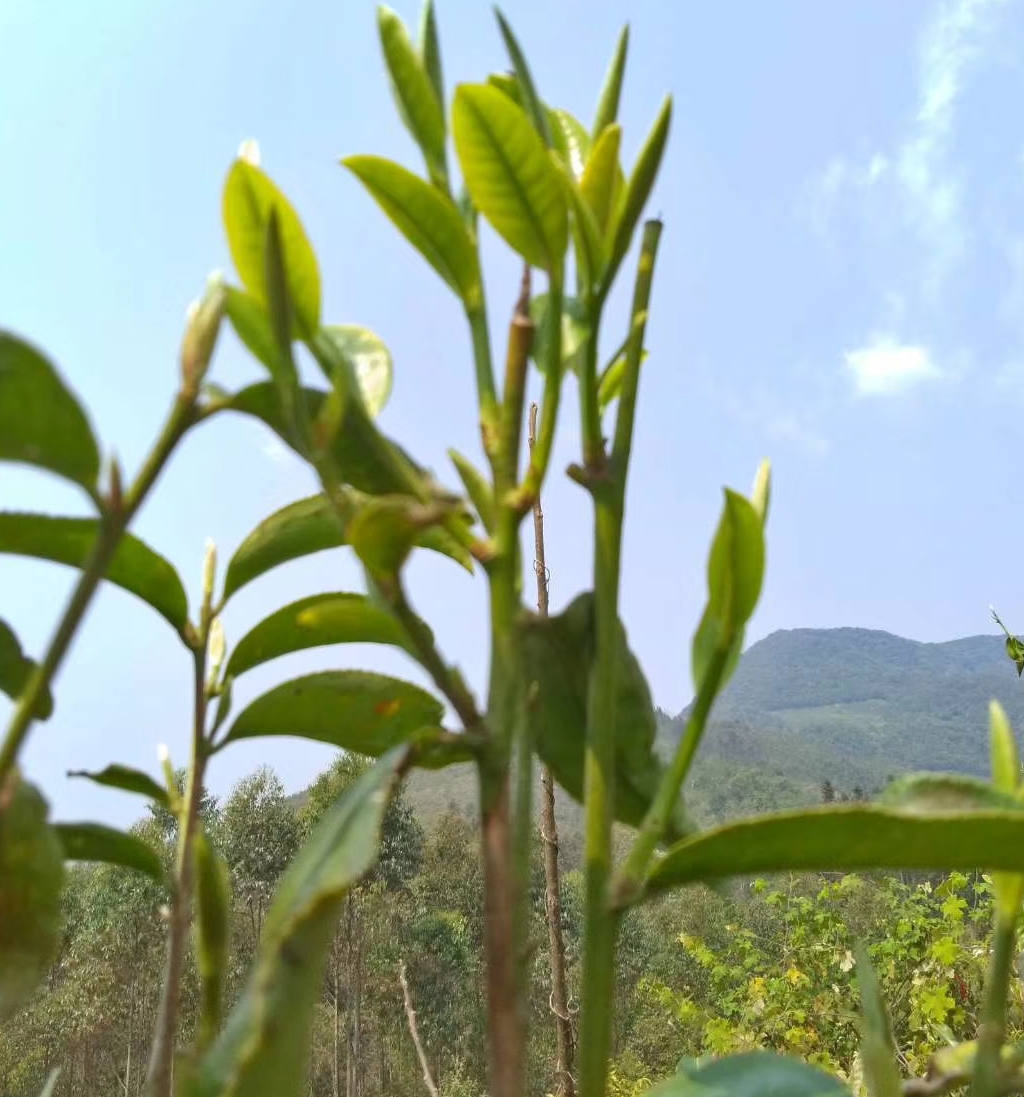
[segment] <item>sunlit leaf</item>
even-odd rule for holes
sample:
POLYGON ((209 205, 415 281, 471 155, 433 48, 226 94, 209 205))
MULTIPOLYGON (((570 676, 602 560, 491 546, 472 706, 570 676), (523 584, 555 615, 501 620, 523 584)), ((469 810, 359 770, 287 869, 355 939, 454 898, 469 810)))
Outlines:
POLYGON ((94 772, 81 770, 67 772, 69 777, 84 778, 102 786, 113 788, 139 795, 165 806, 168 804, 167 789, 144 772, 118 764, 111 764, 101 771, 94 772))
POLYGON ((164 879, 164 870, 157 852, 147 843, 134 835, 102 824, 89 822, 54 824, 54 829, 67 860, 113 864, 128 868, 150 877, 161 883, 164 879))
MULTIPOLYGON (((627 362, 627 357, 625 351, 615 357, 601 375, 599 383, 598 401, 600 410, 605 411, 608 407, 621 393, 627 362)), ((649 356, 648 351, 643 350, 641 354, 641 366, 645 363, 649 356)))
MULTIPOLYGON (((329 501, 321 494, 289 504, 263 521, 246 537, 229 562, 225 578, 224 598, 229 598, 245 585, 280 564, 320 551, 344 546, 349 543, 346 529, 329 501)), ((438 529, 426 529, 417 543, 424 547, 449 555, 453 541, 438 529)), ((351 500, 354 509, 366 502, 367 497, 350 489, 342 493, 351 500)))
POLYGON ((55 368, 38 350, 9 333, 0 330, 0 461, 26 463, 55 473, 82 485, 90 495, 95 494, 100 466, 100 453, 87 417, 76 400, 64 385, 55 368))
POLYGON ((1011 795, 980 779, 964 775, 920 773, 894 779, 883 789, 878 801, 881 806, 930 815, 946 812, 963 812, 973 810, 1004 810, 1024 812, 1024 806, 1011 795))
POLYGON ((283 683, 253 701, 234 721, 224 742, 264 736, 290 736, 322 741, 360 754, 378 756, 400 743, 410 740, 420 729, 440 724, 444 710, 440 702, 430 694, 413 684, 375 673, 348 670, 320 672, 283 683))
POLYGON ((591 148, 590 138, 582 124, 569 112, 560 108, 550 109, 548 117, 552 132, 554 149, 570 173, 571 177, 577 182, 581 180, 586 162, 590 154, 591 148))
POLYGON ((433 0, 425 0, 421 12, 418 40, 418 49, 422 64, 429 78, 438 102, 444 114, 444 84, 437 23, 433 0))
MULTIPOLYGON (((49 560, 78 568, 86 567, 92 555, 100 525, 96 519, 56 517, 38 514, 3 512, 0 516, 0 552, 49 560)), ((108 581, 138 596, 164 617, 180 633, 187 624, 188 612, 186 594, 177 573, 168 561, 131 534, 124 534, 104 576, 108 581)))
POLYGON ((902 1090, 895 1044, 892 1033, 891 1023, 878 980, 865 947, 858 947, 856 955, 856 968, 860 994, 861 1016, 861 1057, 871 1097, 901 1097, 902 1090))
POLYGON ((647 1091, 649 1097, 850 1097, 850 1092, 839 1079, 803 1061, 764 1051, 727 1056, 674 1077, 647 1091))
POLYGON ((371 867, 377 856, 381 826, 406 753, 402 748, 389 754, 354 782, 318 824, 311 837, 282 877, 261 934, 259 949, 249 980, 219 1037, 182 1090, 185 1097, 267 1097, 305 1097, 313 1010, 321 997, 324 965, 345 895, 371 867))
POLYGON ((55 953, 61 934, 61 895, 64 877, 63 852, 53 829, 47 822, 48 805, 37 789, 13 775, 0 791, 0 1019, 9 1017, 30 997, 45 974, 55 953))
POLYGON ((980 870, 1024 871, 1024 811, 948 811, 933 815, 863 804, 844 804, 742 820, 709 830, 673 846, 651 872, 649 883, 652 892, 699 881, 754 874, 796 871, 851 872, 865 869, 980 870))
POLYGON ((242 638, 232 652, 225 673, 236 678, 248 670, 272 659, 297 651, 314 647, 345 643, 377 643, 403 647, 405 643, 403 631, 390 614, 378 607, 364 595, 352 593, 324 593, 302 599, 284 607, 263 620, 242 638))
POLYGON ((620 33, 612 59, 608 68, 597 106, 592 133, 595 142, 608 125, 615 123, 617 118, 629 42, 629 28, 626 24, 620 33))
POLYGON ((547 147, 552 145, 552 136, 548 119, 548 112, 538 94, 524 54, 510 25, 500 10, 495 7, 495 12, 499 27, 515 73, 521 99, 521 105, 531 119, 538 133, 547 147))
MULTIPOLYGON (((546 618, 528 617, 523 626, 525 672, 532 699, 529 711, 536 751, 561 786, 575 799, 582 802, 588 692, 595 650, 593 594, 579 595, 562 614, 546 618)), ((660 783, 663 767, 655 752, 656 720, 648 684, 620 625, 616 706, 615 814, 618 820, 637 827, 642 821, 660 783)), ((691 829, 680 803, 670 823, 670 835, 679 836, 691 829)))
POLYGON ((619 161, 619 152, 621 137, 621 127, 614 124, 607 127, 596 142, 587 161, 580 184, 581 192, 593 214, 603 239, 608 231, 622 193, 624 182, 619 161))
POLYGON ((357 381, 366 407, 372 417, 376 418, 386 405, 392 389, 393 367, 391 354, 383 340, 369 329, 358 325, 324 325, 323 332, 352 363, 357 381))
POLYGON ((378 30, 393 93, 402 120, 422 151, 432 178, 443 185, 447 176, 445 151, 446 129, 442 100, 437 93, 426 65, 415 48, 404 24, 395 12, 381 4, 378 8, 378 30))
POLYGON ((505 94, 488 85, 461 85, 456 91, 453 106, 453 133, 463 175, 475 205, 507 243, 529 263, 552 272, 561 270, 567 242, 568 224, 565 193, 541 139, 525 114, 505 94))
POLYGON ((614 223, 611 228, 612 244, 606 285, 610 284, 633 239, 634 231, 649 197, 658 173, 667 140, 671 118, 672 106, 671 98, 667 97, 642 148, 630 177, 614 223))
POLYGON ((233 164, 226 181, 223 198, 223 217, 232 259, 245 287, 260 304, 267 305, 266 259, 265 255, 266 237, 271 211, 276 211, 287 273, 289 296, 294 308, 299 334, 307 338, 315 333, 320 323, 321 291, 316 256, 297 214, 282 192, 261 169, 239 158, 233 164))
POLYGON ((583 197, 578 184, 566 166, 555 158, 554 163, 568 201, 571 214, 571 229, 577 268, 583 285, 589 287, 599 282, 604 271, 605 259, 601 233, 591 209, 583 197))
MULTIPOLYGON (((23 653, 15 632, 0 618, 0 691, 16 702, 24 690, 37 664, 23 653)), ((53 713, 53 699, 48 687, 42 694, 33 714, 35 719, 45 722, 53 713)))
POLYGON ((259 361, 273 374, 277 368, 278 348, 265 306, 251 294, 229 286, 227 292, 225 312, 239 338, 254 357, 259 361))

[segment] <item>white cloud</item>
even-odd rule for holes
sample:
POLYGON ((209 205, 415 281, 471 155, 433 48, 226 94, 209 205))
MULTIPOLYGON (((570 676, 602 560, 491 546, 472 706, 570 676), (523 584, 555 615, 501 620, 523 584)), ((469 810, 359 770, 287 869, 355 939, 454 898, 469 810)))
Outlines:
POLYGON ((899 395, 921 383, 943 375, 934 363, 928 349, 920 345, 904 344, 889 336, 877 336, 868 345, 844 354, 845 363, 852 378, 856 394, 861 397, 885 397, 899 395))

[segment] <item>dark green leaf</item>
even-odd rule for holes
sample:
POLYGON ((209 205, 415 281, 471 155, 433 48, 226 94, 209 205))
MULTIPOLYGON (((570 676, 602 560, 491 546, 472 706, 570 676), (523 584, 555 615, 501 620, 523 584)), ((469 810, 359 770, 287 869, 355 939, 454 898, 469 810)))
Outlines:
POLYGON ((442 100, 435 91, 431 76, 424 62, 414 47, 404 24, 394 11, 382 5, 378 7, 378 26, 380 39, 389 74, 392 91, 402 120, 422 151, 431 177, 440 184, 445 185, 447 177, 445 149, 446 129, 442 100))
POLYGON ((619 212, 612 229, 612 246, 607 278, 607 285, 613 279, 631 243, 635 229, 652 190, 661 162, 668 135, 671 118, 672 103, 671 98, 667 97, 638 158, 629 180, 619 212))
MULTIPOLYGON (((0 512, 0 553, 28 556, 80 568, 86 567, 91 558, 100 524, 94 519, 56 517, 36 514, 0 512)), ((104 576, 108 581, 134 594, 146 602, 181 632, 187 624, 188 610, 185 592, 177 573, 167 561, 134 536, 125 533, 104 576)))
POLYGON ((438 725, 443 717, 444 708, 432 695, 412 684, 376 673, 357 671, 328 671, 314 674, 287 682, 267 692, 253 702, 237 717, 224 742, 263 736, 292 736, 326 742, 360 754, 378 756, 399 743, 408 741, 421 729, 438 725))
POLYGON ((562 269, 568 234, 566 199, 561 182, 542 141, 525 114, 501 92, 488 85, 461 85, 456 91, 453 106, 453 131, 463 175, 475 205, 507 243, 531 264, 554 274, 562 269))
POLYGON ((546 108, 538 95, 524 54, 510 25, 500 10, 496 8, 495 13, 504 42, 512 63, 521 97, 521 105, 531 119, 538 133, 546 146, 551 147, 553 142, 546 108))
POLYGON ((54 828, 67 860, 113 864, 128 868, 151 877, 159 882, 164 881, 164 870, 156 851, 148 844, 134 835, 97 823, 55 823, 54 828))
POLYGON ((400 166, 380 157, 362 155, 345 158, 342 162, 364 185, 391 220, 470 310, 479 307, 482 295, 480 272, 476 251, 459 210, 448 196, 400 166))
POLYGON ((652 871, 649 882, 653 892, 699 881, 754 874, 796 871, 848 872, 869 869, 995 870, 1024 871, 1024 812, 978 810, 928 815, 870 805, 840 805, 742 820, 709 830, 673 846, 652 871))
MULTIPOLYGON (((589 593, 578 596, 561 615, 545 618, 531 616, 524 621, 524 660, 527 683, 537 691, 530 709, 531 727, 537 752, 566 792, 582 803, 588 691, 595 647, 593 626, 594 596, 589 593)), ((632 826, 639 826, 659 786, 663 768, 654 750, 656 720, 648 686, 620 625, 619 658, 617 669, 615 818, 632 826)), ((669 825, 670 838, 689 832, 690 828, 680 803, 669 825)))
POLYGON ((404 749, 393 751, 357 779, 324 817, 282 878, 263 928, 258 954, 249 981, 218 1039, 187 1084, 182 1097, 264 1097, 304 1097, 307 1089, 307 1065, 314 1008, 321 997, 324 965, 345 896, 372 865, 377 856, 381 825, 407 753, 404 749))
POLYGON ((244 636, 233 651, 225 673, 236 678, 246 671, 267 661, 293 652, 314 647, 345 643, 377 643, 405 647, 404 633, 392 616, 378 607, 364 595, 351 593, 325 593, 304 598, 280 609, 263 620, 244 636))
MULTIPOLYGON (((349 544, 346 530, 331 503, 321 494, 288 505, 269 517, 251 532, 232 556, 225 577, 224 599, 229 598, 245 585, 280 564, 317 552, 349 544)), ((427 529, 419 541, 420 546, 450 555, 453 542, 439 529, 427 529)), ((367 497, 349 489, 341 493, 352 502, 353 509, 365 504, 367 497)))
POLYGON ((238 273, 247 290, 264 306, 268 303, 266 275, 266 237, 271 211, 276 211, 288 281, 288 289, 300 335, 308 339, 319 329, 321 301, 320 281, 316 256, 297 214, 281 191, 260 168, 240 159, 233 164, 226 181, 223 199, 223 218, 230 251, 238 273))
MULTIPOLYGON (((23 654, 20 644, 14 631, 0 618, 0 691, 16 702, 24 690, 37 664, 23 654)), ((48 687, 41 696, 33 715, 36 720, 45 721, 53 714, 53 699, 48 687)))
POLYGON ((443 76, 438 31, 433 0, 425 0, 421 12, 418 40, 419 53, 423 67, 427 73, 443 115, 445 101, 443 76))
POLYGON ((68 777, 78 777, 87 779, 99 785, 137 794, 164 806, 168 805, 168 796, 166 788, 142 771, 118 764, 111 764, 101 771, 68 771, 68 777))
POLYGON ((628 23, 622 30, 617 41, 615 52, 606 75, 597 106, 592 134, 595 141, 605 129, 617 119, 629 41, 629 28, 628 23))
POLYGON ((15 774, 0 792, 0 1020, 9 1017, 29 999, 48 969, 60 939, 61 929, 61 894, 64 880, 63 853, 53 829, 47 822, 48 807, 45 800, 34 786, 24 783, 15 774))
POLYGON ((490 484, 479 470, 465 457, 453 449, 449 449, 448 453, 457 471, 469 498, 476 509, 485 530, 489 533, 493 533, 495 518, 493 491, 490 484))
POLYGON ((232 893, 230 872, 223 858, 209 841, 204 831, 200 828, 194 837, 195 879, 195 917, 196 963, 202 986, 202 1000, 200 1022, 200 1047, 212 1043, 220 1027, 224 985, 228 972, 231 933, 232 893))
POLYGON ((351 363, 365 406, 371 417, 376 418, 386 405, 392 389, 393 369, 392 358, 389 350, 381 338, 369 329, 358 325, 325 325, 322 333, 333 342, 340 353, 346 356, 351 363))
POLYGON ((763 1050, 725 1057, 687 1073, 677 1075, 648 1091, 649 1097, 850 1097, 850 1092, 839 1079, 803 1061, 763 1050))
POLYGON ((80 484, 91 495, 95 495, 100 466, 99 450, 87 417, 78 403, 64 385, 54 367, 38 350, 7 332, 0 331, 0 461, 25 463, 48 470, 80 484))

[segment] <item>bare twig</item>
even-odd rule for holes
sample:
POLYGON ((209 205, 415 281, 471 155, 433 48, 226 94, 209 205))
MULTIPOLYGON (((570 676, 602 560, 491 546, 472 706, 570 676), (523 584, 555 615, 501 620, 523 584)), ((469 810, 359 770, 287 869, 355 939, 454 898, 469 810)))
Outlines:
POLYGON ((419 1061, 422 1070, 424 1082, 431 1097, 439 1097, 438 1088, 432 1076, 427 1058, 419 1036, 415 1010, 412 1002, 411 993, 406 976, 405 961, 399 961, 399 981, 403 992, 405 1012, 409 1030, 419 1061))

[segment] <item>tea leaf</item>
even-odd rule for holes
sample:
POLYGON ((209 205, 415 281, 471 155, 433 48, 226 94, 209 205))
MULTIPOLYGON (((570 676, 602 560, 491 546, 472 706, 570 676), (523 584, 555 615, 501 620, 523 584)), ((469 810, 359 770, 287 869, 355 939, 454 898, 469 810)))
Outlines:
POLYGON ((801 1060, 765 1051, 758 1051, 728 1056, 674 1077, 648 1091, 649 1097, 850 1097, 850 1092, 839 1079, 801 1060))
POLYGON ((754 609, 760 595, 765 563, 764 530, 761 516, 751 503, 737 493, 726 489, 722 516, 710 552, 708 566, 708 602, 692 644, 692 670, 695 687, 699 692, 714 658, 728 652, 728 659, 717 688, 722 689, 738 662, 746 624, 754 609))
POLYGON ((555 160, 559 178, 566 193, 572 215, 571 228, 577 266, 582 284, 588 288, 601 279, 604 269, 604 252, 600 230, 591 209, 584 199, 577 183, 565 165, 555 160))
MULTIPOLYGON (((576 297, 568 296, 563 299, 563 306, 560 318, 562 328, 561 335, 562 366, 576 371, 578 367, 578 356, 585 347, 590 335, 589 317, 585 305, 576 297)), ((545 373, 549 367, 551 334, 550 299, 547 293, 535 296, 530 303, 530 312, 535 332, 531 350, 531 355, 540 370, 545 373)))
POLYGON ((184 1097, 266 1097, 304 1097, 312 1013, 321 995, 324 964, 344 898, 376 860, 382 822, 407 751, 402 749, 391 752, 352 784, 319 823, 310 838, 281 879, 263 929, 256 961, 243 993, 213 1047, 205 1055, 183 1089, 184 1097))
POLYGON ((404 24, 397 14, 382 4, 377 10, 379 35, 389 75, 393 95, 403 122, 421 150, 432 178, 440 184, 445 184, 447 176, 445 149, 446 129, 442 100, 437 93, 426 66, 414 47, 404 24))
POLYGON ((77 823, 56 823, 53 828, 67 860, 113 864, 132 869, 161 882, 165 879, 163 866, 155 850, 147 843, 133 835, 99 823, 81 822, 77 823))
POLYGON ((364 755, 379 756, 398 744, 411 740, 421 729, 439 725, 445 709, 436 698, 413 684, 376 673, 346 670, 321 672, 283 683, 257 698, 237 717, 223 742, 230 742, 242 739, 269 736, 299 737, 328 743, 364 755))
MULTIPOLYGON (((24 655, 16 635, 4 621, 0 618, 0 691, 15 701, 20 697, 37 665, 34 661, 24 655)), ((39 699, 34 716, 36 720, 45 721, 53 714, 53 698, 47 687, 39 699)))
POLYGON ((629 27, 627 23, 620 33, 612 59, 598 101, 592 133, 595 142, 608 126, 614 123, 617 118, 629 42, 629 27))
MULTIPOLYGON (((92 554, 100 525, 96 519, 58 517, 27 513, 1 512, 0 517, 0 552, 43 559, 79 568, 86 567, 92 554)), ((136 537, 125 533, 105 574, 105 579, 142 599, 160 614, 181 634, 188 621, 187 598, 179 577, 169 562, 136 537)))
POLYGON ((487 533, 493 533, 495 518, 494 500, 492 487, 485 477, 468 459, 453 449, 449 449, 448 453, 457 471, 469 498, 476 510, 487 533))
POLYGON ((0 973, 0 1019, 9 1017, 30 997, 48 969, 60 939, 61 929, 61 895, 64 877, 63 852, 53 829, 47 822, 48 805, 38 790, 14 775, 0 792, 0 973))
POLYGON ((0 331, 0 461, 26 463, 63 476, 84 487, 91 497, 95 496, 100 467, 100 453, 86 414, 64 385, 54 367, 38 350, 7 332, 0 331))
POLYGON ((998 701, 991 701, 989 706, 990 720, 990 736, 993 783, 996 788, 1005 793, 1012 795, 1016 793, 1021 783, 1021 765, 1015 736, 1005 711, 998 701))
POLYGON ((901 1081, 897 1063, 897 1053, 892 1033, 891 1024, 878 980, 866 949, 860 946, 856 953, 856 970, 860 993, 861 1013, 861 1055, 871 1097, 901 1097, 901 1081))
POLYGON ((264 365, 273 376, 278 368, 279 351, 265 306, 251 294, 233 287, 228 287, 225 308, 225 312, 239 338, 254 357, 264 365))
POLYGON ((811 871, 845 872, 877 868, 955 870, 995 870, 1024 871, 1024 812, 989 810, 951 811, 933 815, 869 805, 844 805, 769 815, 735 822, 703 832, 670 848, 648 877, 651 892, 699 881, 770 872, 811 871))
POLYGON ((391 576, 398 572, 412 550, 428 529, 435 528, 444 517, 452 513, 452 507, 435 504, 426 505, 409 496, 391 495, 368 499, 357 509, 348 526, 349 541, 362 562, 376 577, 391 576))
MULTIPOLYGON (((350 544, 347 531, 329 500, 321 494, 289 504, 263 521, 246 537, 229 562, 225 578, 224 599, 228 599, 245 585, 280 564, 317 552, 350 544)), ((452 557, 461 562, 461 548, 442 530, 434 528, 423 531, 418 543, 422 546, 452 557)), ((351 501, 354 508, 365 504, 367 497, 351 489, 341 491, 343 496, 351 501)))
POLYGON ((448 196, 397 164, 379 157, 363 155, 348 157, 342 162, 364 185, 393 223, 463 301, 467 309, 478 308, 482 292, 477 254, 459 210, 448 196))
POLYGON ((315 253, 297 214, 282 192, 261 169, 239 158, 229 171, 223 195, 223 219, 233 262, 246 289, 264 306, 268 303, 265 248, 271 210, 276 211, 278 220, 289 294, 299 332, 303 338, 311 338, 320 326, 321 293, 319 272, 315 253))
MULTIPOLYGON (((611 363, 607 366, 600 377, 598 397, 599 407, 603 413, 620 394, 624 377, 627 359, 625 351, 615 357, 611 363)), ((641 365, 646 362, 650 354, 646 349, 641 352, 641 365)))
POLYGON ((530 264, 547 270, 550 274, 561 270, 567 242, 568 228, 565 194, 542 140, 524 113, 501 92, 489 85, 461 85, 456 92, 453 105, 453 133, 465 181, 474 203, 504 240, 530 264))
MULTIPOLYGON (((544 618, 529 616, 522 625, 526 682, 530 693, 529 717, 537 754, 550 768, 558 783, 575 799, 582 802, 588 692, 595 647, 593 593, 579 595, 560 615, 544 618)), ((648 686, 620 625, 616 705, 615 816, 620 822, 639 826, 659 786, 663 767, 655 752, 656 720, 648 686)), ((680 804, 671 822, 670 834, 680 836, 691 829, 680 804)))
POLYGON ((195 861, 195 913, 196 964, 202 985, 202 1001, 200 1015, 200 1045, 205 1046, 212 1042, 219 1028, 223 1005, 223 991, 228 969, 231 936, 232 892, 230 871, 224 859, 209 841, 204 831, 200 828, 194 837, 193 854, 195 861))
POLYGON ((959 775, 923 773, 909 775, 892 781, 884 788, 878 801, 881 806, 929 815, 951 812, 960 813, 972 810, 1024 811, 1024 806, 1012 796, 977 778, 959 775))
POLYGON ((357 325, 325 325, 322 333, 332 341, 340 353, 346 356, 351 363, 367 410, 372 418, 376 418, 386 405, 392 389, 393 367, 391 354, 383 340, 367 328, 357 325))
POLYGON ((520 105, 524 108, 546 146, 552 146, 552 135, 549 127, 547 109, 539 98, 524 54, 509 24, 500 9, 495 8, 495 13, 504 42, 513 66, 521 99, 520 105))
POLYGON ((631 243, 636 226, 652 190, 661 162, 667 140, 671 118, 672 104, 671 97, 667 97, 641 150, 627 185, 623 201, 612 228, 612 245, 605 288, 609 286, 631 243))
POLYGON ((113 788, 140 795, 166 807, 168 803, 168 796, 166 788, 142 771, 118 764, 111 764, 101 771, 87 771, 81 770, 69 771, 67 776, 87 779, 102 786, 113 788))
POLYGON ((571 178, 578 183, 582 178, 583 172, 591 150, 590 138, 582 124, 569 112, 559 107, 549 110, 549 120, 553 137, 553 147, 570 174, 571 178))
POLYGON ((580 184, 581 192, 591 210, 603 238, 608 231, 624 189, 624 178, 619 162, 619 153, 622 131, 618 124, 608 126, 601 134, 588 158, 580 184))
POLYGON ((234 649, 224 673, 235 678, 256 666, 285 654, 314 647, 345 643, 378 643, 402 647, 406 645, 403 631, 391 615, 378 607, 364 595, 351 593, 325 593, 308 597, 289 604, 267 617, 246 634, 234 649))
POLYGON ((425 0, 421 12, 418 40, 420 58, 424 68, 427 73, 443 115, 444 111, 444 90, 438 31, 433 0, 425 0))

